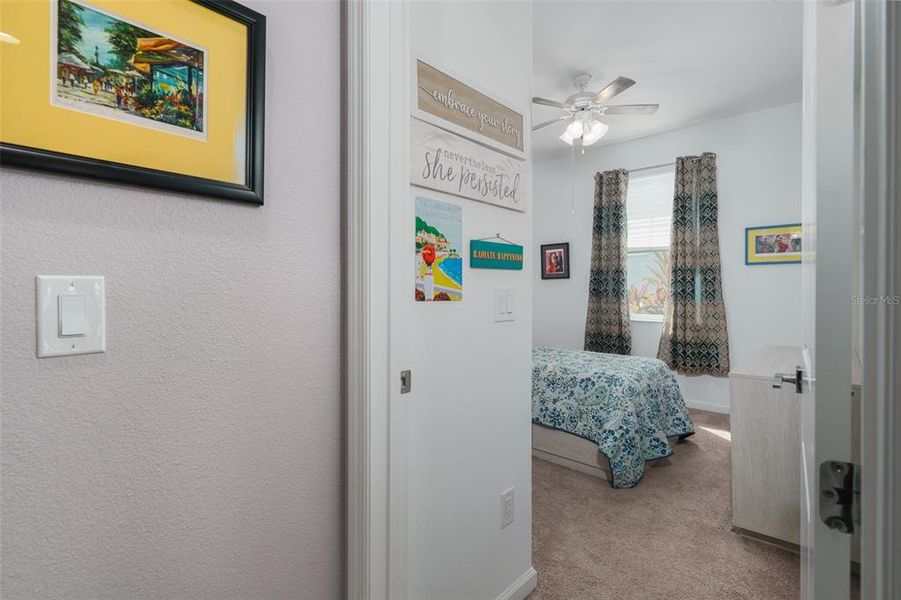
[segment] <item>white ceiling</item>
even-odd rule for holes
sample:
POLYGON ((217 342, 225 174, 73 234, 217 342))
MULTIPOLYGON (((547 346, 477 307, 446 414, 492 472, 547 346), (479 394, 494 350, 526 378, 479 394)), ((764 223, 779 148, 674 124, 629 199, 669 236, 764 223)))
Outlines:
MULTIPOLYGON (((679 1, 657 2, 538 0, 533 3, 534 43, 534 95, 561 101, 576 91, 572 84, 572 75, 583 70, 595 77, 589 89, 596 92, 620 74, 636 80, 637 84, 614 99, 610 104, 660 103, 660 108, 655 115, 606 116, 610 129, 606 137, 593 148, 704 122, 801 100, 801 2, 758 1, 754 2, 717 2, 679 1)), ((543 159, 570 154, 570 147, 558 139, 565 122, 534 132, 532 139, 534 158, 543 159)), ((558 109, 532 105, 533 124, 561 114, 558 109)))

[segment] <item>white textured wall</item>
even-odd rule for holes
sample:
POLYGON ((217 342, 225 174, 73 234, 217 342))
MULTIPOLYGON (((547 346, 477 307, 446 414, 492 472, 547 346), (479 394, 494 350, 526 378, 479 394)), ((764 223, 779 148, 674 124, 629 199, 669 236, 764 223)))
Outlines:
MULTIPOLYGON (((574 176, 570 158, 539 162, 534 165, 535 207, 534 244, 570 241, 572 279, 541 281, 538 265, 534 270, 534 319, 533 340, 535 344, 571 348, 583 348, 590 263, 594 172, 616 168, 635 169, 674 161, 677 156, 717 152, 719 207, 719 231, 723 279, 732 366, 738 365, 764 344, 801 345, 800 265, 744 265, 744 227, 800 222, 800 184, 801 104, 791 104, 590 150, 576 159, 574 176), (569 209, 573 181, 575 185, 576 214, 569 209)), ((728 409, 728 380, 722 377, 678 377, 686 400, 710 408, 728 409)), ((655 356, 661 328, 659 323, 633 322, 633 354, 655 356)))
POLYGON ((2 595, 4 599, 334 599, 342 593, 342 505, 340 377, 339 214, 340 27, 338 2, 246 2, 269 17, 266 132, 266 206, 258 207, 7 169, 2 170, 2 595), (101 274, 107 277, 108 353, 36 360, 34 278, 38 274, 101 274))
MULTIPOLYGON (((413 390, 409 397, 409 583, 408 598, 419 600, 490 600, 498 597, 531 567, 531 384, 531 228, 533 208, 524 213, 413 187, 410 196, 421 195, 463 206, 463 238, 465 251, 464 296, 461 303, 417 303, 413 301, 413 210, 397 227, 408 236, 409 255, 391 265, 409 274, 408 318, 413 331, 405 362, 413 371, 413 390), (469 239, 488 237, 498 233, 525 246, 525 267, 522 271, 469 269, 469 239), (514 288, 516 322, 494 323, 494 287, 514 288), (512 486, 516 489, 516 522, 501 530, 501 493, 512 486)), ((520 106, 528 118, 531 92, 531 4, 527 2, 438 2, 418 0, 410 8, 411 47, 442 67, 458 73, 485 90, 520 106)))

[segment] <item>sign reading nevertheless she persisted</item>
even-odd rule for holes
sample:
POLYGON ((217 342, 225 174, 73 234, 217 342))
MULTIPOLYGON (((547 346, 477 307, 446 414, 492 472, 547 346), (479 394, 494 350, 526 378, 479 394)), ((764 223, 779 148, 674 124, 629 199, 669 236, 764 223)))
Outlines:
POLYGON ((527 210, 528 198, 527 179, 525 175, 526 163, 513 158, 414 118, 411 121, 411 184, 523 212, 527 210))

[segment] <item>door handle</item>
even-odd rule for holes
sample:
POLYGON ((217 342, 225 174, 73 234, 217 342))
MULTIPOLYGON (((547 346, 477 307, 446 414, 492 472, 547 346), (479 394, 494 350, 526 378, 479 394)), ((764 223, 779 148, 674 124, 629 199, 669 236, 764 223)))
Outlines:
POLYGON ((772 379, 772 387, 775 389, 781 389, 784 383, 789 383, 794 384, 796 394, 801 394, 803 391, 803 369, 797 365, 794 375, 782 373, 775 373, 772 379))

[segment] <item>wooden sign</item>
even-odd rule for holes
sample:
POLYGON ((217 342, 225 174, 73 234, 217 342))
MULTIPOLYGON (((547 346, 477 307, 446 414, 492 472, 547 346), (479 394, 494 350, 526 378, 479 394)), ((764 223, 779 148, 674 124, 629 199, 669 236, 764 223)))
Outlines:
POLYGON ((522 270, 523 266, 523 246, 519 245, 479 240, 470 240, 470 268, 522 270))
POLYGON ((522 113, 518 111, 419 59, 415 60, 416 102, 416 116, 458 133, 509 152, 518 158, 525 158, 524 137, 524 121, 522 113))
POLYGON ((526 212, 528 198, 526 163, 495 151, 417 119, 411 119, 411 152, 410 175, 411 184, 519 211, 526 212))

